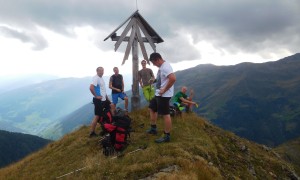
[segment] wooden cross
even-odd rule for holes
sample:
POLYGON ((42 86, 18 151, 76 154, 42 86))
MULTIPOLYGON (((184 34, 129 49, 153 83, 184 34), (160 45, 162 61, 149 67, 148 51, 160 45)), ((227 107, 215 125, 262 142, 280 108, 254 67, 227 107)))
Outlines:
POLYGON ((134 110, 140 108, 139 84, 138 75, 138 69, 139 65, 138 58, 138 44, 139 44, 144 58, 150 65, 144 42, 149 43, 155 53, 156 51, 156 45, 153 43, 160 43, 164 41, 154 30, 147 22, 138 12, 138 9, 125 21, 118 27, 108 36, 103 40, 106 41, 109 37, 113 41, 117 41, 114 49, 116 52, 122 42, 128 42, 126 48, 122 63, 122 66, 128 58, 131 48, 132 50, 132 63, 133 61, 132 67, 133 81, 132 90, 131 105, 131 109, 134 110), (116 32, 127 22, 129 22, 123 31, 120 36, 117 36, 116 32), (130 36, 126 36, 130 30, 131 30, 130 36), (143 33, 145 37, 142 37, 141 31, 143 33))

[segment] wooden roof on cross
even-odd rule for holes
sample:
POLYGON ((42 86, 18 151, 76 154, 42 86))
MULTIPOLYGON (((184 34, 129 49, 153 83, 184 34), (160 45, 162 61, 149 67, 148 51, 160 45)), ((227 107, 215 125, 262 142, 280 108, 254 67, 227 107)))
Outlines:
POLYGON ((122 64, 123 65, 128 58, 133 42, 139 42, 144 59, 147 60, 147 61, 149 65, 149 62, 146 50, 144 43, 149 43, 155 53, 156 49, 156 45, 153 43, 159 43, 163 42, 163 40, 148 23, 139 13, 138 10, 137 10, 118 27, 108 36, 104 39, 104 41, 108 39, 110 37, 112 41, 116 41, 114 50, 116 51, 119 47, 122 42, 124 41, 128 42, 127 45, 124 56, 122 64), (117 36, 117 32, 126 22, 127 24, 120 36, 117 36), (130 36, 126 36, 127 34, 131 29, 131 31, 130 36), (142 37, 141 32, 142 31, 145 36, 146 37, 142 37))
POLYGON ((128 19, 127 19, 109 35, 103 40, 105 41, 109 38, 111 38, 114 42, 116 35, 116 31, 117 31, 127 22, 133 17, 136 17, 143 26, 151 38, 154 43, 159 43, 164 42, 163 40, 155 31, 149 24, 140 14, 137 9, 128 19))

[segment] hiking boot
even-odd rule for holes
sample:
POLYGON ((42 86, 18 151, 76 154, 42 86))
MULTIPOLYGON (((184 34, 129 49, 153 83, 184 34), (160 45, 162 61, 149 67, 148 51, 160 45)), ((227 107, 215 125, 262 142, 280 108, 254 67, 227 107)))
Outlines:
POLYGON ((160 138, 155 140, 156 143, 159 143, 170 142, 170 136, 168 135, 164 135, 164 136, 160 138))
POLYGON ((157 134, 157 130, 152 128, 151 128, 146 131, 149 135, 150 134, 156 135, 157 134))
POLYGON ((97 134, 95 132, 91 132, 89 136, 90 138, 95 137, 97 137, 97 134))

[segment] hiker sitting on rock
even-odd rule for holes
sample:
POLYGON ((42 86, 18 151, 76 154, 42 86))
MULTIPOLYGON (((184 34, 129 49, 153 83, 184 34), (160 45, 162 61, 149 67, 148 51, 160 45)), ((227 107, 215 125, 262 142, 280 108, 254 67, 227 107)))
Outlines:
POLYGON ((194 106, 198 107, 198 104, 196 102, 192 101, 193 95, 194 95, 194 91, 192 90, 190 90, 190 94, 189 98, 186 94, 187 90, 187 87, 185 86, 183 86, 179 92, 174 96, 174 106, 178 108, 181 111, 185 110, 186 112, 190 112, 193 105, 196 105, 194 106))

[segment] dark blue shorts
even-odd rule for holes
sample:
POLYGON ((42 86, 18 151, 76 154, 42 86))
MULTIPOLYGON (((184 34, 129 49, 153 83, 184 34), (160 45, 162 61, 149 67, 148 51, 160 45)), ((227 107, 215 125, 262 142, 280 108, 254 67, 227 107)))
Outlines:
POLYGON ((169 102, 171 98, 172 97, 166 97, 156 96, 150 101, 149 106, 149 108, 153 110, 154 112, 158 112, 158 114, 162 115, 166 115, 170 114, 169 107, 169 102))

